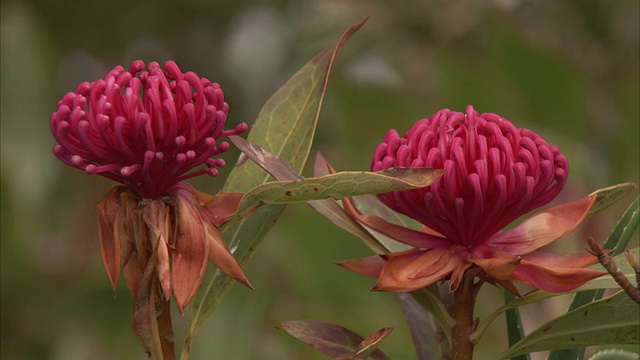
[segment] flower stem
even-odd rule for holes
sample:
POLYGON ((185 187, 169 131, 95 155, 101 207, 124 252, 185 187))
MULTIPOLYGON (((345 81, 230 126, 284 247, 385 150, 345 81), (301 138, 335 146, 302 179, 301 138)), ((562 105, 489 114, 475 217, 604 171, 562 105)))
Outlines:
POLYGON ((474 283, 475 273, 471 271, 465 275, 465 277, 454 293, 454 301, 452 311, 452 315, 456 322, 452 329, 452 349, 451 354, 453 360, 471 360, 473 356, 474 343, 472 342, 471 335, 477 326, 477 321, 475 321, 473 315, 475 302, 478 291, 483 281, 474 283))
MULTIPOLYGON (((172 326, 170 306, 170 301, 163 299, 157 303, 158 307, 157 311, 159 313, 157 318, 163 359, 166 360, 176 360, 174 345, 174 340, 175 338, 172 326)), ((162 297, 160 294, 158 297, 162 297)))
POLYGON ((175 360, 174 337, 171 320, 170 302, 164 298, 161 292, 155 269, 156 257, 154 253, 149 260, 144 273, 138 292, 134 298, 133 321, 133 327, 144 347, 150 359, 155 360, 175 360))

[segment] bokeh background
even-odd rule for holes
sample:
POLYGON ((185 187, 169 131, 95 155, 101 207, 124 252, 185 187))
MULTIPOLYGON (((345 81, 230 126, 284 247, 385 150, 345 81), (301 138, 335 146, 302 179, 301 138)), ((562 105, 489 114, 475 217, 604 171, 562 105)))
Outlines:
MULTIPOLYGON (((2 359, 145 359, 130 325, 131 299, 123 283, 115 299, 100 260, 93 207, 114 183, 64 166, 50 153, 54 143, 49 131, 49 118, 60 98, 80 82, 97 80, 118 63, 127 66, 134 59, 163 62, 173 58, 181 67, 221 83, 231 108, 229 125, 242 121, 251 122, 267 98, 312 56, 336 40, 345 29, 369 16, 369 21, 343 48, 332 73, 315 144, 338 170, 367 169, 373 150, 389 127, 404 132, 417 120, 444 108, 461 110, 470 103, 481 112, 494 112, 535 131, 563 150, 571 163, 571 177, 558 201, 578 198, 598 188, 621 182, 639 182, 639 1, 471 0, 447 1, 198 1, 99 1, 3 0, 1 10, 1 95, 2 145, 1 210, 2 359)), ((394 359, 415 359, 407 327, 394 294, 369 292, 374 280, 352 274, 332 264, 336 261, 370 255, 370 251, 354 237, 333 226, 304 205, 289 206, 245 270, 257 290, 251 291, 236 285, 197 337, 192 359, 325 359, 312 349, 273 327, 285 320, 313 318, 340 323, 364 335, 389 325, 396 328, 382 348, 394 359)), ((590 221, 557 248, 570 251, 582 250, 587 235, 603 240, 632 197, 590 221)), ((527 331, 565 310, 566 299, 524 307, 527 331)), ((501 318, 478 347, 478 358, 491 359, 506 346, 501 318)), ((501 305, 501 295, 495 288, 485 287, 478 313, 481 317, 501 305)), ((201 189, 215 194, 227 172, 216 179, 202 177, 192 182, 201 189)), ((185 319, 176 318, 178 337, 185 319)), ((238 154, 230 152, 226 157, 231 165, 238 154)))

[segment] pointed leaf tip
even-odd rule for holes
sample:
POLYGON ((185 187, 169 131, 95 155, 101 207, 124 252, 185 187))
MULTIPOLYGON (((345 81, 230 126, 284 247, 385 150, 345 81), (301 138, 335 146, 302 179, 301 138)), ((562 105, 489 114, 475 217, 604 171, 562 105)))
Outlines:
MULTIPOLYGON (((364 22, 346 30, 338 42, 329 46, 305 65, 280 88, 271 97, 263 106, 247 138, 251 142, 265 146, 271 152, 291 165, 297 173, 302 171, 311 148, 316 127, 334 57, 339 48, 364 22)), ((251 259, 254 249, 283 210, 284 206, 265 206, 234 226, 227 228, 225 235, 234 249, 233 257, 242 265, 251 259)), ((186 342, 190 343, 200 326, 215 309, 231 284, 227 276, 223 276, 218 272, 212 272, 212 277, 208 277, 190 313, 186 342)), ((270 176, 252 162, 245 162, 233 168, 223 188, 224 191, 247 191, 268 180, 270 176)))
POLYGON ((615 203, 632 192, 637 187, 635 183, 623 183, 600 189, 597 190, 589 195, 596 195, 597 197, 595 202, 588 214, 589 217, 607 208, 615 203))
POLYGON ((172 189, 172 196, 176 205, 178 236, 174 246, 171 277, 171 282, 175 299, 181 313, 184 313, 184 309, 193 297, 200 286, 206 270, 209 247, 209 243, 207 239, 206 222, 200 215, 199 202, 199 197, 193 188, 187 186, 172 189))
POLYGON ((96 212, 99 235, 101 252, 103 263, 114 292, 114 297, 116 292, 121 269, 121 252, 116 219, 120 210, 120 201, 121 185, 111 189, 96 206, 96 212))
POLYGON ((207 227, 209 247, 208 260, 226 274, 230 277, 253 290, 256 290, 251 284, 238 263, 229 250, 226 244, 223 236, 217 228, 213 224, 208 224, 207 227))
POLYGON ((486 244, 498 247, 508 252, 513 255, 524 255, 529 253, 573 232, 582 222, 589 212, 596 200, 596 195, 592 194, 584 198, 556 206, 539 212, 530 217, 516 227, 506 231, 500 232, 490 238, 486 244))
POLYGON ((336 324, 315 320, 298 320, 285 322, 276 327, 287 332, 291 335, 308 344, 325 354, 335 359, 352 359, 390 360, 380 349, 371 348, 376 346, 388 335, 392 328, 381 329, 365 339, 351 330, 336 324))
POLYGON ((376 331, 370 335, 360 343, 354 352, 353 356, 364 359, 369 357, 374 351, 376 351, 381 342, 388 337, 389 334, 393 331, 394 327, 386 327, 376 331))

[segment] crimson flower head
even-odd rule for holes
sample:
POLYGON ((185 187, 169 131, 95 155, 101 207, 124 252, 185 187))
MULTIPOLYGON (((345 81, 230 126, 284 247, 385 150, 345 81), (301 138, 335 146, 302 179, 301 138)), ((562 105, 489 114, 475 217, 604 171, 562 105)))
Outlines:
POLYGON ((155 61, 146 65, 138 59, 126 70, 118 65, 101 80, 81 83, 74 92, 67 93, 58 103, 58 110, 51 115, 51 130, 58 144, 53 149, 54 154, 66 164, 92 174, 98 174, 123 184, 111 190, 97 206, 98 221, 103 261, 114 290, 122 269, 132 295, 137 296, 142 285, 151 283, 148 274, 156 274, 166 300, 173 293, 181 312, 188 303, 201 283, 208 260, 236 279, 248 285, 248 281, 227 247, 216 225, 226 221, 233 215, 233 204, 238 204, 240 193, 220 193, 214 197, 198 192, 183 180, 203 174, 218 176, 218 168, 225 166, 224 160, 214 157, 228 150, 229 144, 219 138, 245 132, 249 129, 244 122, 232 130, 224 130, 229 108, 220 85, 190 72, 183 73, 174 61, 169 61, 162 67, 155 61))
POLYGON ((548 203, 556 197, 566 183, 569 169, 567 159, 560 151, 531 130, 518 128, 506 119, 491 113, 478 114, 470 105, 464 113, 443 109, 430 118, 419 120, 403 137, 391 129, 375 152, 371 166, 372 172, 393 167, 431 167, 445 170, 444 175, 426 188, 379 194, 379 199, 390 208, 424 224, 421 232, 394 225, 374 216, 361 214, 349 199, 345 205, 350 215, 378 231, 414 248, 380 257, 344 262, 345 267, 380 278, 374 289, 389 291, 412 291, 447 278, 451 278, 451 290, 456 289, 465 272, 473 267, 480 268, 485 278, 517 294, 511 280, 532 285, 549 292, 563 292, 571 290, 604 273, 584 268, 598 260, 590 254, 564 255, 536 251, 541 247, 572 232, 584 219, 594 203, 595 195, 542 211, 510 230, 502 229, 523 215, 548 203))
POLYGON ((144 62, 138 60, 133 62, 127 71, 121 66, 117 66, 101 80, 81 83, 74 92, 69 92, 58 103, 58 110, 51 116, 51 129, 58 144, 53 149, 55 155, 66 164, 92 174, 98 174, 124 184, 144 198, 155 198, 161 196, 173 185, 185 179, 206 173, 213 176, 218 174, 217 168, 225 166, 224 160, 213 157, 227 150, 229 146, 227 142, 218 142, 219 138, 246 132, 248 128, 244 122, 232 130, 223 130, 229 108, 220 85, 203 78, 192 72, 183 73, 174 61, 167 61, 163 70, 157 62, 149 63, 146 71, 144 62), (203 164, 207 167, 185 175, 185 173, 203 164))

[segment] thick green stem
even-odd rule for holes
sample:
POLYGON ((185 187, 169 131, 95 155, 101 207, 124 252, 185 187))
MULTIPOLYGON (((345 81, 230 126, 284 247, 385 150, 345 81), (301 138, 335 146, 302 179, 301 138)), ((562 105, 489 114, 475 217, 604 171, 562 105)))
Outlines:
POLYGON ((474 283, 474 274, 468 273, 463 280, 454 293, 454 301, 452 311, 452 315, 456 322, 452 329, 452 349, 451 354, 453 360, 471 360, 473 357, 474 344, 471 339, 471 333, 475 330, 477 323, 474 319, 473 315, 476 295, 482 283, 474 283))

